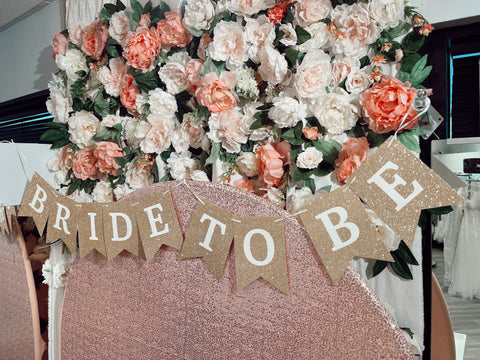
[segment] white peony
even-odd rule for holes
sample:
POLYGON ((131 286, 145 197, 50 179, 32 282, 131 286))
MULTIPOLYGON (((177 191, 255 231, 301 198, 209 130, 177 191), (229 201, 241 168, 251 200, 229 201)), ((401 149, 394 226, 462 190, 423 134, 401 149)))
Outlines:
POLYGON ((47 111, 55 117, 55 122, 66 123, 68 119, 69 112, 73 111, 72 106, 73 102, 69 92, 56 89, 50 91, 50 97, 46 103, 47 111))
POLYGON ((68 119, 68 131, 70 135, 70 141, 75 144, 80 148, 91 146, 92 138, 97 133, 101 125, 99 120, 91 113, 84 110, 80 110, 82 111, 76 113, 68 119))
POLYGON ((135 148, 139 147, 140 144, 150 130, 151 126, 148 122, 139 120, 135 118, 128 118, 124 123, 124 136, 129 145, 135 148))
POLYGON ((275 0, 231 0, 226 3, 227 9, 237 15, 241 15, 247 17, 249 17, 263 10, 269 9, 275 5, 275 0))
POLYGON ((102 118, 101 127, 112 127, 119 124, 123 126, 124 122, 127 118, 122 117, 118 115, 108 114, 102 118))
POLYGON ((145 153, 155 153, 159 154, 168 149, 171 143, 171 134, 174 129, 175 125, 175 117, 164 117, 161 115, 155 114, 151 114, 146 118, 151 126, 144 139, 140 143, 140 149, 145 153))
POLYGON ((323 153, 315 148, 316 147, 308 147, 307 149, 302 152, 298 155, 296 160, 296 164, 298 168, 307 169, 314 169, 322 162, 323 158, 323 153))
POLYGON ((128 184, 124 183, 123 185, 116 185, 115 189, 114 190, 114 194, 115 198, 117 201, 121 199, 134 191, 134 190, 129 187, 128 184))
POLYGON ((159 88, 157 88, 148 92, 148 102, 150 106, 150 110, 152 114, 160 115, 165 118, 170 118, 174 116, 177 110, 177 103, 175 97, 167 92, 159 88))
POLYGON ((311 36, 311 38, 302 44, 297 46, 297 50, 301 51, 301 52, 305 53, 312 50, 321 49, 328 42, 329 36, 328 31, 328 27, 325 23, 321 22, 316 22, 304 28, 311 36))
POLYGON ((192 179, 190 180, 199 181, 204 181, 208 182, 210 181, 207 175, 204 171, 200 170, 193 170, 190 177, 192 179))
POLYGON ((109 34, 113 39, 117 41, 123 46, 125 45, 128 36, 129 30, 129 19, 123 10, 118 12, 114 13, 111 17, 109 21, 109 34))
POLYGON ((51 154, 46 164, 49 171, 54 172, 58 172, 61 168, 62 158, 63 152, 63 148, 59 149, 55 149, 49 153, 51 153, 51 154))
POLYGON ((229 153, 237 153, 240 151, 241 145, 247 142, 248 138, 242 130, 242 121, 243 115, 238 107, 230 109, 217 113, 212 113, 209 119, 208 123, 210 130, 207 135, 209 139, 217 143, 222 143, 222 147, 229 153))
POLYGON ((286 46, 293 46, 297 44, 297 35, 295 30, 292 25, 293 24, 287 23, 289 24, 281 24, 279 27, 279 31, 283 31, 284 35, 281 40, 280 38, 280 43, 281 43, 286 46))
POLYGON ((357 72, 360 68, 360 61, 357 57, 336 56, 334 60, 332 65, 333 77, 333 85, 336 86, 340 84, 351 72, 357 72))
POLYGON ((299 101, 291 97, 285 96, 273 98, 273 105, 268 114, 269 118, 273 120, 280 128, 293 127, 300 121, 304 120, 306 116, 306 105, 299 103, 299 101))
POLYGON ((190 0, 185 7, 185 11, 184 15, 183 20, 185 27, 192 27, 198 30, 208 30, 213 19, 215 15, 215 7, 213 3, 209 0, 190 0))
POLYGON ((263 197, 267 199, 274 204, 284 209, 285 205, 284 195, 281 190, 275 187, 269 187, 266 193, 263 197))
MULTIPOLYGON (((54 183, 59 187, 62 185, 67 185, 70 181, 69 177, 68 176, 68 170, 66 169, 61 169, 57 171, 56 171, 54 175, 54 183)), ((66 186, 65 189, 68 189, 66 186)))
POLYGON ((365 209, 371 222, 375 225, 376 229, 380 236, 383 240, 386 247, 389 251, 397 250, 400 243, 401 239, 373 210, 366 208, 365 209))
POLYGON ((248 177, 252 177, 259 174, 259 170, 258 163, 255 153, 251 152, 242 152, 237 158, 235 162, 238 169, 241 173, 248 177))
POLYGON ((113 194, 112 185, 107 181, 102 180, 102 181, 97 182, 97 183, 92 193, 93 200, 96 202, 112 202, 113 200, 113 194))
POLYGON ((333 92, 325 95, 316 100, 311 106, 310 108, 315 117, 319 120, 320 124, 325 128, 329 134, 340 134, 354 127, 358 118, 359 110, 356 106, 351 103, 352 98, 344 92, 340 92, 341 89, 338 89, 338 92, 333 92))
POLYGON ((370 78, 368 73, 362 69, 351 73, 347 77, 345 83, 346 88, 348 92, 355 94, 359 94, 366 90, 370 86, 372 82, 370 78))
POLYGON ((127 71, 127 66, 122 58, 118 57, 109 60, 109 67, 105 66, 102 66, 97 73, 97 79, 101 82, 105 89, 106 93, 114 97, 120 96, 122 85, 122 80, 127 71))
POLYGON ((67 78, 71 81, 77 81, 81 76, 76 72, 84 72, 86 75, 89 71, 89 68, 86 62, 86 58, 83 53, 83 52, 77 49, 70 49, 66 51, 65 55, 57 54, 55 60, 56 63, 60 70, 66 71, 67 78))
POLYGON ((171 142, 176 152, 180 153, 188 150, 189 146, 189 142, 185 135, 182 131, 180 127, 180 125, 179 125, 172 131, 171 136, 171 142))
POLYGON ((258 69, 258 72, 264 81, 266 81, 272 85, 278 84, 282 82, 286 79, 288 72, 288 64, 284 56, 277 50, 270 46, 266 46, 260 53, 259 60, 260 58, 260 65, 258 69))
POLYGON ((398 22, 404 18, 404 7, 405 5, 403 0, 370 0, 368 7, 369 13, 371 18, 373 19, 384 29, 392 27, 395 27, 400 23, 398 22))
POLYGON ((302 187, 301 189, 297 189, 294 193, 288 196, 287 201, 287 211, 293 214, 305 208, 317 198, 326 193, 323 191, 315 192, 315 196, 309 187, 302 187))
POLYGON ((246 24, 244 30, 244 39, 246 40, 248 47, 247 53, 250 59, 254 62, 258 64, 260 60, 259 54, 262 49, 267 46, 273 47, 273 42, 276 36, 275 31, 275 26, 269 21, 268 16, 262 15, 255 19, 251 18, 246 18, 246 24))
POLYGON ((169 58, 166 64, 162 66, 158 72, 160 78, 166 85, 168 93, 175 95, 187 90, 189 83, 186 73, 186 65, 191 59, 186 52, 179 52, 169 57, 169 58))
POLYGON ((154 183, 154 177, 150 170, 149 166, 145 164, 130 162, 126 167, 125 177, 126 179, 126 183, 134 190, 143 188, 148 186, 154 183))
POLYGON ((296 21, 300 26, 305 27, 314 23, 318 22, 323 19, 327 17, 332 9, 331 0, 300 0, 296 2, 295 7, 294 15, 296 21))
POLYGON ((192 113, 187 113, 189 114, 184 114, 183 121, 181 124, 180 129, 183 136, 187 141, 188 146, 197 149, 202 147, 206 144, 205 138, 209 142, 203 127, 205 123, 201 122, 195 121, 192 113))
POLYGON ((295 88, 300 96, 306 98, 316 98, 326 94, 326 87, 330 84, 332 76, 332 69, 330 61, 331 60, 330 56, 321 50, 312 50, 306 54, 301 64, 298 68, 295 77, 295 88))
POLYGON ((93 202, 93 198, 92 195, 88 194, 83 190, 77 190, 73 192, 69 197, 70 198, 76 202, 84 203, 89 202, 93 202))
POLYGON ((180 153, 173 152, 167 160, 167 167, 169 168, 171 177, 176 180, 180 180, 187 179, 191 178, 193 171, 200 169, 200 161, 191 158, 191 153, 188 151, 186 151, 179 154, 180 153))
POLYGON ((211 58, 218 61, 225 61, 229 70, 234 70, 243 65, 248 60, 247 51, 247 45, 244 39, 242 26, 236 22, 227 22, 222 20, 215 26, 213 42, 209 43, 208 48, 208 53, 211 58))

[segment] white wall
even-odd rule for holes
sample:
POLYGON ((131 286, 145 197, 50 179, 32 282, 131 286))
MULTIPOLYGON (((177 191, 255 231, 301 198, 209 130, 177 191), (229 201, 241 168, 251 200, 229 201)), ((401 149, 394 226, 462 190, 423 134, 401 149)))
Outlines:
POLYGON ((63 30, 63 1, 57 0, 0 32, 0 64, 1 68, 0 77, 0 103, 15 98, 35 92, 46 89, 52 73, 56 71, 56 65, 52 58, 53 51, 50 44, 54 34, 63 30))
POLYGON ((480 15, 480 0, 410 0, 412 6, 418 7, 418 12, 422 14, 431 24, 447 21, 480 15))

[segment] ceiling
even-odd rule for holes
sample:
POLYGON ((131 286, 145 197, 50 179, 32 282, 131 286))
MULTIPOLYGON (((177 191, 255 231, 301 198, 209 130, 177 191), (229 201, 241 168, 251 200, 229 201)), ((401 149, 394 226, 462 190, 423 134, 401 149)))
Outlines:
POLYGON ((40 8, 56 0, 0 0, 0 4, 1 8, 0 13, 0 31, 12 24, 18 21, 36 11, 40 8))

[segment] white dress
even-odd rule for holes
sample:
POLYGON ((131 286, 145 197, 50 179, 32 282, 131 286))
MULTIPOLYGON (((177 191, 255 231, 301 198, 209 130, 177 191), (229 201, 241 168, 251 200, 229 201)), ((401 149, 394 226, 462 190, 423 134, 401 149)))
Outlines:
POLYGON ((451 273, 451 282, 449 290, 450 294, 472 299, 474 297, 480 297, 480 187, 472 186, 470 199, 466 204, 462 221, 458 237, 458 241, 451 273))

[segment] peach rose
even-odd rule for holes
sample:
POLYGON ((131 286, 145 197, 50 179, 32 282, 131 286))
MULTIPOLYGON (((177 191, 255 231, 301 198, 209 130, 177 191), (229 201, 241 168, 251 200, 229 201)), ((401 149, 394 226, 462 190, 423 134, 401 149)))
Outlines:
POLYGON ((281 1, 283 2, 278 2, 274 7, 270 8, 267 12, 269 20, 272 24, 280 24, 282 20, 285 16, 286 15, 286 11, 289 6, 290 5, 288 1, 281 1))
POLYGON ((101 141, 95 145, 94 155, 97 159, 96 165, 97 169, 104 173, 114 175, 118 175, 116 171, 118 169, 121 167, 114 158, 117 157, 123 157, 126 155, 123 151, 116 143, 112 142, 105 141, 101 141))
POLYGON ((191 35, 184 27, 181 19, 181 15, 175 12, 165 12, 165 18, 157 23, 157 29, 161 36, 161 43, 171 46, 175 46, 183 48, 189 44, 191 40, 191 35))
POLYGON ((129 113, 135 116, 139 114, 136 106, 136 98, 140 93, 137 85, 133 83, 134 79, 132 75, 126 74, 123 78, 121 91, 120 94, 121 103, 126 107, 129 113))
POLYGON ((246 179, 246 178, 243 177, 238 179, 233 182, 233 186, 239 189, 249 192, 253 192, 254 190, 253 184, 252 181, 246 179))
POLYGON ((161 46, 160 36, 157 30, 153 28, 150 29, 142 28, 130 36, 127 41, 125 49, 123 53, 124 58, 127 60, 127 65, 131 66, 137 69, 141 69, 145 72, 152 70, 154 66, 154 61, 157 55, 159 54, 161 46))
POLYGON ((335 161, 336 166, 339 166, 339 169, 337 173, 337 179, 342 183, 362 164, 366 161, 369 150, 369 145, 368 140, 364 137, 359 138, 349 138, 341 150, 338 157, 335 161))
POLYGON ((63 147, 60 159, 60 168, 63 169, 69 169, 72 167, 73 163, 73 152, 71 148, 70 144, 63 147))
POLYGON ((291 163, 291 159, 290 155, 291 145, 287 141, 283 141, 274 145, 275 150, 280 154, 284 165, 288 165, 291 163))
POLYGON ((284 163, 282 159, 282 155, 269 143, 256 149, 256 157, 258 162, 259 170, 259 178, 263 183, 269 187, 277 186, 280 184, 285 172, 284 171, 284 163))
POLYGON ((192 59, 187 63, 186 68, 186 76, 188 80, 189 84, 189 85, 188 89, 190 93, 194 94, 197 88, 201 86, 201 81, 199 75, 201 71, 201 69, 203 65, 203 61, 199 59, 192 59))
POLYGON ((82 180, 86 180, 87 178, 91 178, 97 173, 96 162, 97 160, 94 154, 94 150, 85 148, 79 150, 73 157, 73 162, 72 169, 74 174, 76 178, 78 178, 82 180))
POLYGON ((147 31, 151 24, 151 20, 150 13, 142 14, 137 29, 136 29, 138 32, 139 28, 146 29, 147 29, 147 31))
POLYGON ((53 48, 54 52, 53 59, 55 60, 56 55, 58 54, 65 55, 66 51, 68 48, 68 39, 63 35, 59 33, 56 33, 54 37, 51 44, 53 48))
POLYGON ((318 127, 311 127, 313 128, 304 127, 302 130, 303 135, 308 139, 311 140, 315 140, 323 135, 322 134, 318 133, 318 127))
POLYGON ((218 78, 215 73, 212 72, 205 75, 202 79, 202 87, 198 88, 195 94, 195 96, 200 104, 206 106, 210 111, 219 112, 230 109, 236 106, 238 100, 233 91, 236 81, 233 75, 229 72, 222 72, 222 78, 218 78))
POLYGON ((213 41, 213 40, 207 33, 203 34, 200 40, 199 47, 198 45, 197 55, 200 59, 205 60, 206 58, 206 48, 207 44, 213 41))
POLYGON ((82 44, 85 33, 81 26, 82 25, 77 25, 79 24, 69 27, 68 32, 69 30, 69 39, 73 44, 79 46, 79 48, 82 44))
POLYGON ((337 178, 340 183, 344 184, 345 182, 348 178, 358 167, 354 160, 350 158, 346 158, 341 164, 338 170, 337 174, 337 178))
POLYGON ((99 20, 84 28, 84 35, 82 43, 81 48, 86 54, 90 56, 95 60, 99 60, 103 54, 107 40, 109 36, 108 26, 103 25, 103 20, 99 20))
MULTIPOLYGON (((360 102, 362 106, 369 125, 369 128, 378 133, 387 133, 391 131, 396 131, 401 127, 402 120, 409 110, 416 96, 417 90, 410 87, 408 83, 403 83, 398 79, 387 76, 383 76, 381 81, 360 95, 360 102)), ((414 119, 417 115, 416 111, 412 109, 408 114, 403 124, 403 129, 412 129, 416 127, 418 123, 418 118, 414 119)))

